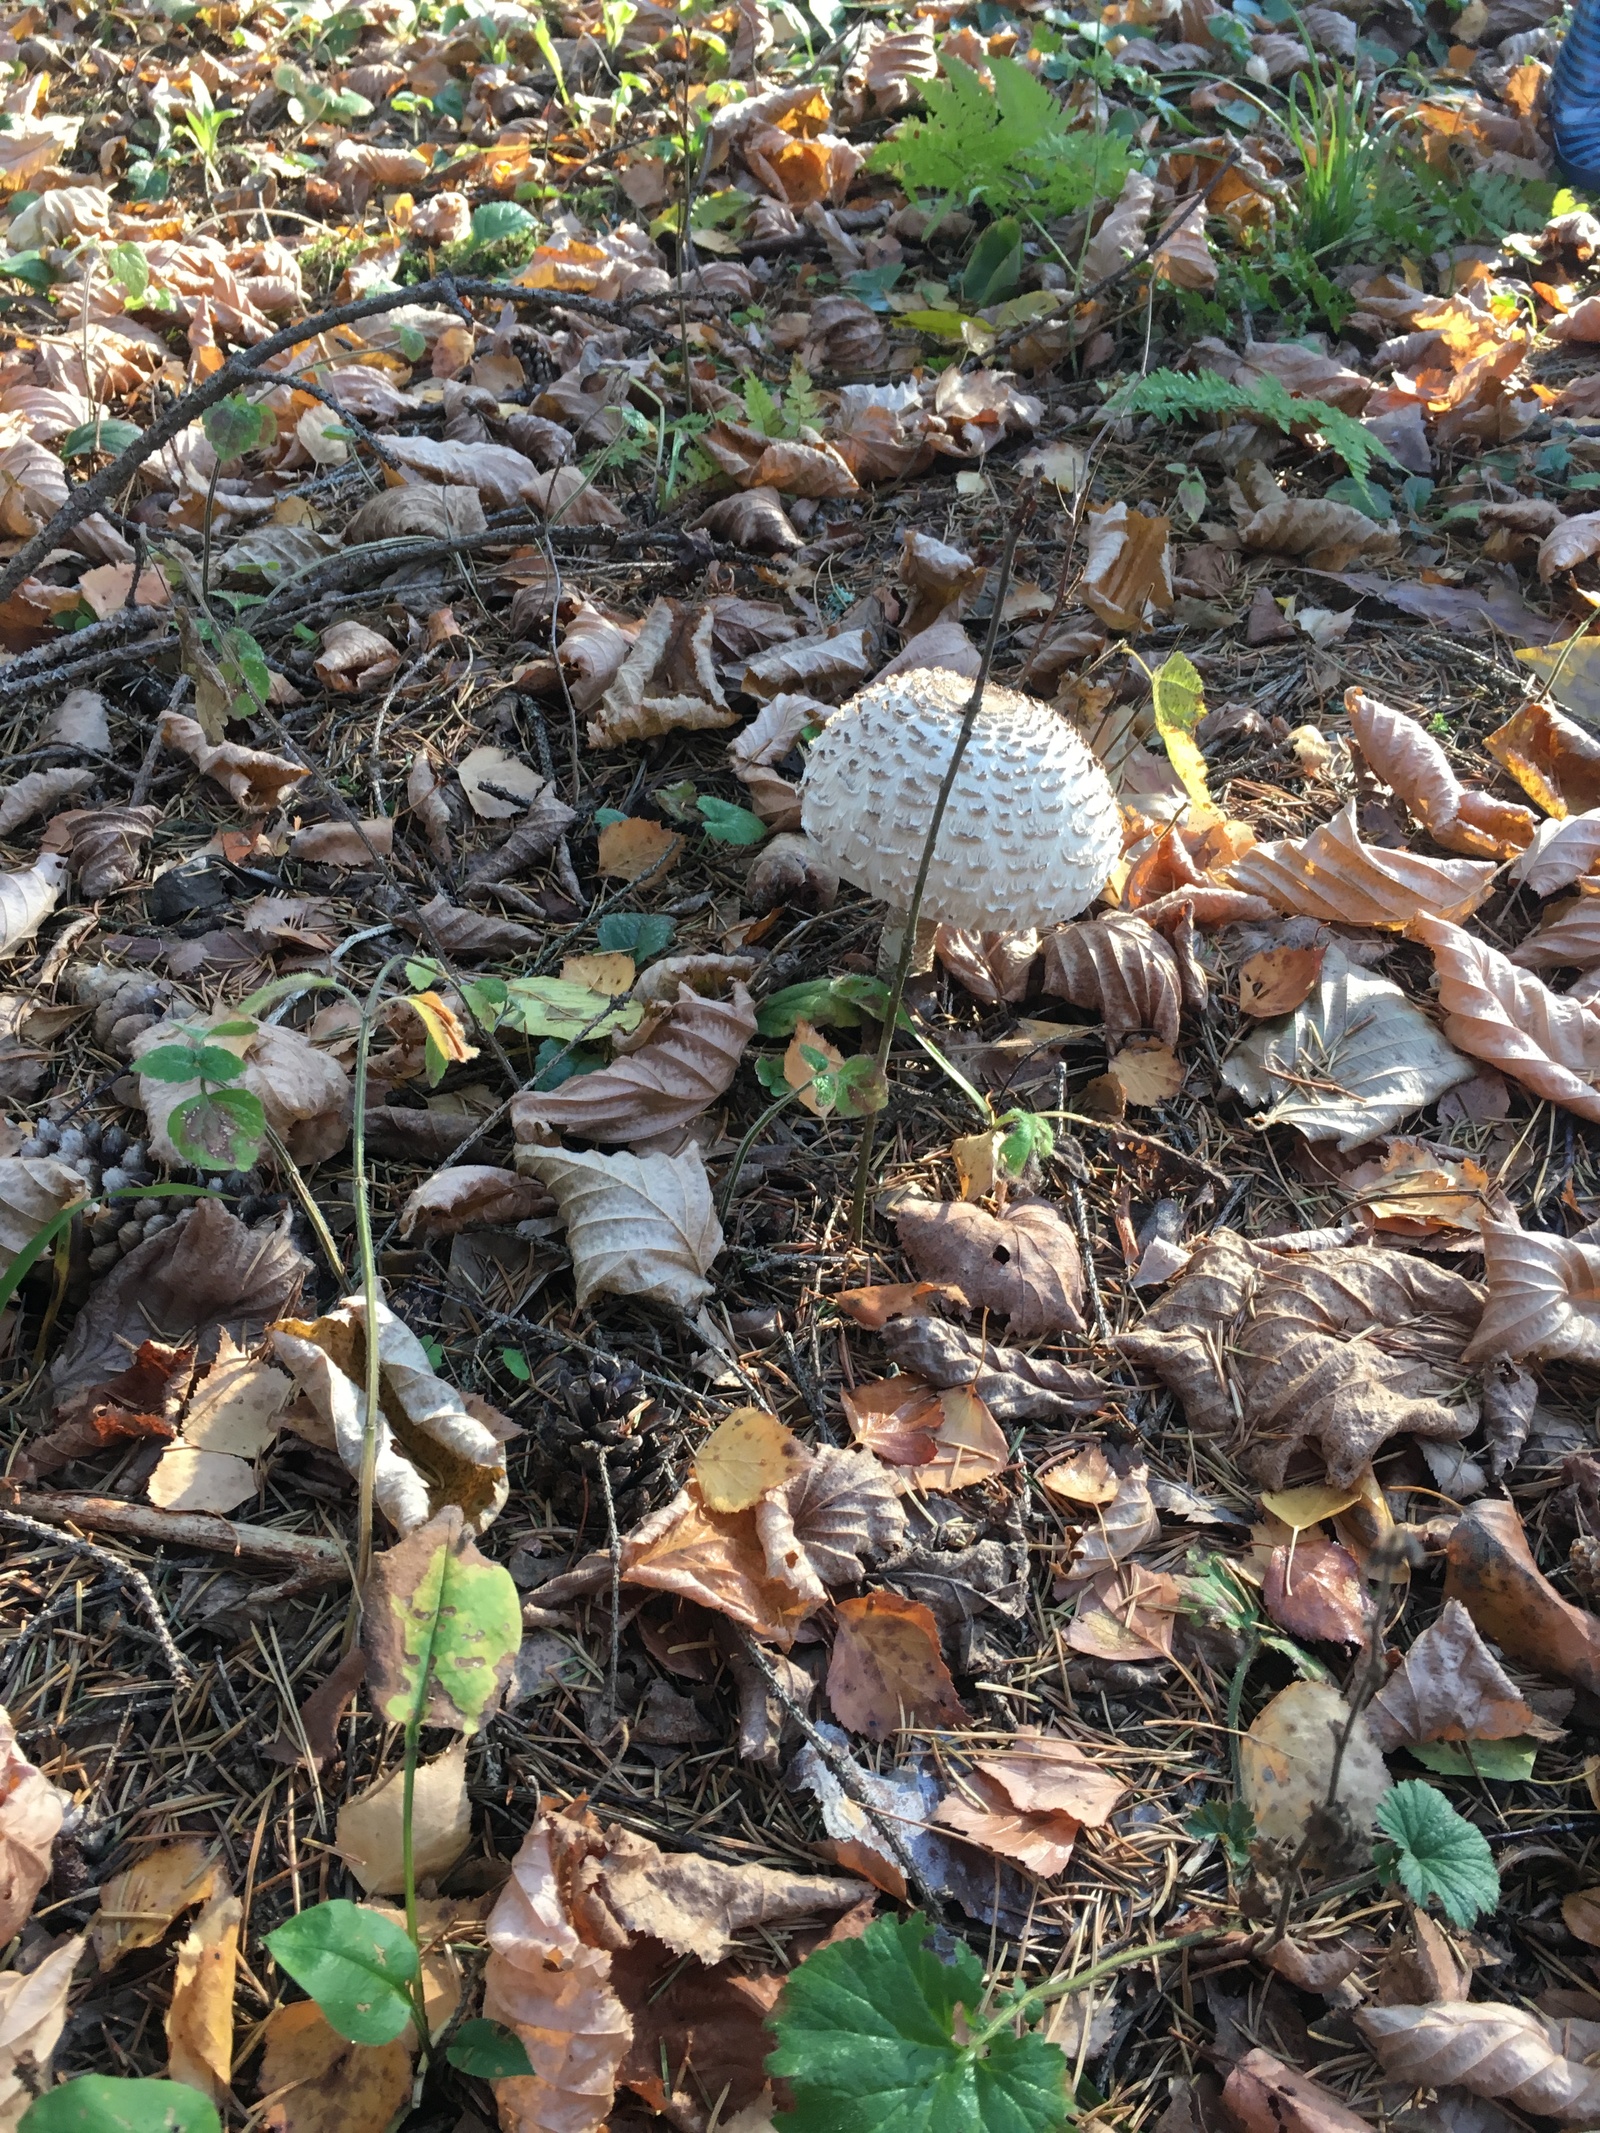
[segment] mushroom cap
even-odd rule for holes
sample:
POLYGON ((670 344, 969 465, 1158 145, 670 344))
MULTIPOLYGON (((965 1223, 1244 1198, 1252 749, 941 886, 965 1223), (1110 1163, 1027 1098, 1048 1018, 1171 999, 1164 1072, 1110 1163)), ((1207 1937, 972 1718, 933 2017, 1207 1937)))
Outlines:
MULTIPOLYGON (((953 787, 928 875, 922 915, 978 931, 1021 931, 1074 917, 1102 890, 1122 847, 1119 811, 1104 770, 1082 740, 1049 705, 1013 690, 989 685, 953 787)), ((954 750, 971 693, 971 680, 943 669, 916 669, 867 685, 832 716, 810 751, 801 788, 804 832, 840 874, 898 912, 908 911, 937 794, 954 750)))

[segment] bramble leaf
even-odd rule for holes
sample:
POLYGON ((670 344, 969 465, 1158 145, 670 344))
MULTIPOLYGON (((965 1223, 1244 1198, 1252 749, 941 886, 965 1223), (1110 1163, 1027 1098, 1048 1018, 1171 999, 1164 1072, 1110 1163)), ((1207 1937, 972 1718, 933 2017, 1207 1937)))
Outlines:
POLYGON ((1436 1895, 1447 1917, 1458 1926, 1470 1927, 1482 1912, 1494 1910, 1500 1899, 1500 1877, 1485 1837, 1435 1788, 1417 1779, 1395 1784, 1377 1808, 1377 1824, 1392 1843, 1374 1848, 1378 1865, 1396 1877, 1414 1902, 1423 1904, 1436 1895))

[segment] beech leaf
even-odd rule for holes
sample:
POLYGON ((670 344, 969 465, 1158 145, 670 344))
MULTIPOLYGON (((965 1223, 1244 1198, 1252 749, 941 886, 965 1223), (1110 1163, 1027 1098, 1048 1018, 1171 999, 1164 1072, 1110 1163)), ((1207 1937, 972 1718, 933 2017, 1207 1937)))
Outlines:
POLYGON ((561 1149, 528 1149, 520 1160, 553 1194, 566 1227, 580 1310, 597 1294, 614 1294, 690 1312, 712 1291, 706 1272, 724 1244, 701 1154, 693 1144, 676 1156, 583 1153, 561 1149))
POLYGON ((705 1112, 731 1085, 744 1049, 756 1028, 755 1008, 743 984, 734 984, 731 1002, 705 998, 686 984, 679 987, 677 1001, 645 1043, 608 1066, 577 1077, 553 1092, 519 1094, 511 1103, 512 1119, 519 1141, 533 1138, 536 1130, 550 1128, 607 1143, 628 1142, 680 1129, 705 1112))
POLYGON ((1530 2113, 1574 2125, 1592 2123, 1600 2105, 1600 2071, 1562 2054, 1561 2026, 1523 2009, 1497 2003, 1447 2001, 1425 2006, 1365 2007, 1355 2011, 1355 2023, 1377 2054, 1387 2076, 1413 2087, 1459 2087, 1530 2113))
POLYGON ((1166 939, 1137 914, 1128 913, 1075 922, 1047 934, 1043 943, 1045 958, 1044 991, 1078 1006, 1098 1010, 1103 1018, 1108 1049, 1116 1051, 1131 1036, 1150 1036, 1169 1048, 1177 1044, 1184 982, 1179 960, 1166 939))
POLYGON ((940 1651, 937 1627, 929 1608, 892 1592, 877 1591, 839 1603, 836 1612, 836 1634, 827 1677, 827 1697, 842 1726, 878 1742, 905 1727, 962 1726, 968 1720, 940 1651))
POLYGON ((1028 1339, 1057 1330, 1081 1331, 1082 1265, 1075 1232, 1055 1208, 1041 1201, 1013 1200, 1004 1216, 996 1216, 973 1204, 935 1202, 912 1195, 898 1199, 891 1209, 901 1243, 921 1277, 958 1286, 974 1306, 1008 1315, 1013 1339, 1028 1339))
POLYGON ((1367 1706, 1368 1721, 1384 1750, 1439 1740, 1496 1742, 1523 1735, 1557 1738, 1560 1730, 1537 1717, 1483 1641, 1465 1607, 1450 1598, 1435 1621, 1417 1637, 1401 1663, 1367 1706))
POLYGON ((1442 920, 1418 919, 1410 930, 1433 950, 1446 1036, 1459 1050, 1504 1072, 1536 1095, 1600 1122, 1600 1013, 1579 1000, 1557 995, 1491 945, 1442 920))
POLYGON ((1265 897, 1281 912, 1333 922, 1401 930, 1419 917, 1461 920, 1477 909, 1491 891, 1496 870, 1493 861, 1439 860, 1365 844, 1358 834, 1354 803, 1303 839, 1284 839, 1258 844, 1234 861, 1225 874, 1229 886, 1265 897))

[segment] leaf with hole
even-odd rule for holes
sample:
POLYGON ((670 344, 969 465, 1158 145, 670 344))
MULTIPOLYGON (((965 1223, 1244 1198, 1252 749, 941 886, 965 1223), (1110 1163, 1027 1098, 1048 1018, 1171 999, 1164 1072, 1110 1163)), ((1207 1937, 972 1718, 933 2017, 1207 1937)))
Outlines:
POLYGON ((407 1989, 420 1972, 416 1949, 404 1930, 373 1909, 342 1899, 335 1899, 303 1911, 266 1936, 266 1945, 277 1964, 314 1999, 329 2024, 352 2043, 382 2045, 401 2035, 412 2018, 412 1999, 407 1989))

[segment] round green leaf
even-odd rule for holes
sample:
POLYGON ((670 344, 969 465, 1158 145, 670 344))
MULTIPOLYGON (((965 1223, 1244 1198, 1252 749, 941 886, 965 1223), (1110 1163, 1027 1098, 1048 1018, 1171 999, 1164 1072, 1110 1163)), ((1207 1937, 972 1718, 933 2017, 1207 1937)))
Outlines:
POLYGON ((235 393, 206 410, 202 418, 205 434, 220 460, 225 463, 238 459, 268 439, 267 424, 269 411, 235 393))
POLYGON ((166 1083, 179 1084, 199 1079, 200 1046, 184 1043, 160 1046, 142 1055, 135 1063, 139 1076, 166 1083))
POLYGON ((750 846, 762 842, 767 834, 766 825, 753 812, 712 795, 705 795, 698 799, 697 806, 707 836, 716 841, 739 846, 750 846))
POLYGON ((221 1089, 200 1093, 177 1106, 168 1119, 168 1134, 181 1157, 197 1167, 219 1171, 246 1170, 254 1163, 266 1130, 266 1116, 260 1099, 245 1089, 221 1089))
POLYGON ((21 2118, 22 2133, 222 2133, 218 2113, 211 2100, 187 2084, 157 2079, 134 2079, 90 2075, 78 2077, 47 2091, 32 2102, 21 2118))
POLYGON ((445 2055, 451 2065, 466 2074, 489 2080, 531 2075, 533 2069, 526 2047, 515 2032, 491 2020, 479 2019, 465 2023, 448 2046, 445 2055))
POLYGON ((296 1915, 266 1937, 266 1945, 277 1964, 311 1996, 330 2025, 344 2038, 359 2044, 380 2045, 399 2037, 412 2019, 412 2000, 406 1988, 419 1972, 416 1950, 405 1931, 375 1911, 339 1898, 296 1915))
POLYGON ((1500 1899, 1500 1878, 1489 1846, 1481 1832, 1461 1815, 1439 1790, 1419 1780, 1406 1780, 1392 1787, 1377 1809, 1377 1825, 1392 1842, 1393 1858, 1384 1857, 1379 1863, 1392 1870, 1414 1902, 1423 1905, 1436 1896, 1447 1917, 1458 1926, 1470 1927, 1481 1912, 1494 1910, 1500 1899))
POLYGON ((528 211, 513 200, 487 201, 474 211, 472 217, 472 237, 476 243, 490 243, 521 235, 534 227, 535 219, 528 211))

